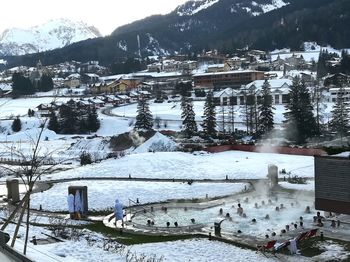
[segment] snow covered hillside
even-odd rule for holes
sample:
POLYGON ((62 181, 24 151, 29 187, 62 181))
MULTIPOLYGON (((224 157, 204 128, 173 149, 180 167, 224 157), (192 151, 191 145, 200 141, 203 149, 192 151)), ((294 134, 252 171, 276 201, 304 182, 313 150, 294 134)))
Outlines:
MULTIPOLYGON (((257 16, 274 10, 280 8, 289 4, 286 0, 258 0, 256 1, 232 1, 231 8, 230 7, 231 13, 237 13, 243 10, 253 16, 257 16)), ((180 16, 191 16, 198 13, 203 10, 207 9, 220 1, 221 0, 194 0, 186 3, 180 6, 176 9, 176 13, 180 16)))
POLYGON ((177 9, 177 14, 180 16, 189 16, 197 13, 213 5, 219 1, 220 0, 202 0, 198 1, 190 1, 185 4, 181 6, 177 9))
POLYGON ((82 22, 75 22, 65 19, 58 19, 56 20, 51 20, 44 24, 25 29, 14 28, 6 29, 0 36, 0 55, 20 55, 42 51, 50 50, 63 47, 73 43, 91 38, 101 37, 100 32, 94 27, 88 25, 82 22))

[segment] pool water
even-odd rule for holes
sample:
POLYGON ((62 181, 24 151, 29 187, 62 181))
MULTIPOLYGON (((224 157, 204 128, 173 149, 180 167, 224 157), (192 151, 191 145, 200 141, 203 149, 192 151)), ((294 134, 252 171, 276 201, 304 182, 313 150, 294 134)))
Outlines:
POLYGON ((203 209, 197 209, 181 207, 173 208, 169 208, 166 212, 160 209, 156 209, 152 212, 144 213, 140 212, 135 215, 132 222, 141 225, 147 225, 147 220, 153 221, 155 227, 166 227, 166 223, 170 222, 170 227, 174 227, 174 223, 177 222, 179 227, 184 226, 190 226, 196 224, 202 224, 206 227, 212 227, 214 223, 224 220, 221 225, 222 232, 235 234, 240 230, 242 234, 257 237, 265 237, 266 234, 270 235, 273 231, 278 235, 286 225, 290 225, 290 230, 294 229, 293 223, 297 223, 299 227, 300 217, 303 217, 304 226, 311 225, 315 211, 312 207, 312 199, 308 198, 302 199, 297 202, 293 196, 278 194, 277 197, 271 197, 271 201, 269 205, 269 198, 258 196, 248 197, 248 202, 244 201, 245 198, 239 200, 235 199, 228 199, 220 205, 203 209), (237 213, 238 203, 240 203, 246 217, 239 216, 237 213), (311 214, 305 213, 306 206, 311 206, 311 214), (285 207, 276 212, 276 206, 280 207, 281 203, 285 207), (268 213, 270 219, 264 219, 268 213), (231 217, 225 217, 228 212, 231 217), (195 218, 195 224, 190 220, 195 218), (253 218, 257 222, 252 222, 253 218), (254 206, 257 202, 257 208, 254 206), (222 208, 222 214, 219 213, 222 208))

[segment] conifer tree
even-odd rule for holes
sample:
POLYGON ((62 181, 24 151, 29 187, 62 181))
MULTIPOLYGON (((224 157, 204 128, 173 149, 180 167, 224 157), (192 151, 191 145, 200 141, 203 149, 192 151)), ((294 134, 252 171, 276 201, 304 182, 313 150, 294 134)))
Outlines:
POLYGON ((87 124, 88 130, 91 132, 96 132, 100 127, 100 121, 99 121, 97 112, 95 107, 92 108, 92 109, 88 111, 87 124))
POLYGON ((52 111, 49 119, 48 125, 48 129, 49 129, 57 133, 61 132, 60 131, 60 127, 57 116, 56 115, 54 111, 52 111))
POLYGON ((209 92, 208 92, 206 100, 204 107, 204 115, 203 117, 204 119, 202 124, 203 130, 206 136, 215 136, 216 134, 216 114, 214 101, 213 92, 211 91, 209 92))
POLYGON ((38 90, 44 92, 46 92, 52 90, 54 86, 52 78, 48 75, 47 74, 43 74, 40 79, 39 83, 38 84, 38 90))
POLYGON ((350 119, 350 109, 349 109, 344 101, 344 88, 342 85, 338 91, 336 103, 335 103, 331 112, 332 114, 332 118, 329 124, 332 131, 337 133, 341 138, 341 141, 345 135, 346 136, 349 131, 350 125, 349 127, 350 119))
POLYGON ((60 107, 59 116, 60 116, 59 121, 60 129, 62 134, 75 134, 78 130, 78 126, 79 124, 78 119, 78 115, 75 109, 70 106, 65 105, 60 107))
POLYGON ((272 98, 271 94, 270 85, 269 83, 266 79, 262 86, 262 94, 261 99, 259 102, 258 111, 259 109, 259 119, 258 134, 261 136, 268 134, 273 129, 274 125, 274 114, 273 110, 275 109, 272 105, 272 98))
POLYGON ((290 88, 289 97, 290 98, 289 102, 285 107, 286 111, 284 114, 286 120, 284 121, 285 125, 285 130, 287 134, 287 138, 299 144, 305 143, 308 138, 310 138, 316 134, 316 122, 315 118, 313 114, 313 107, 311 103, 310 95, 304 83, 300 80, 299 76, 293 79, 293 83, 290 88))
POLYGON ((193 109, 193 104, 191 99, 183 99, 184 101, 183 100, 184 105, 182 107, 183 112, 182 110, 181 118, 183 119, 182 126, 183 131, 186 135, 186 136, 190 137, 194 135, 198 132, 197 125, 195 119, 195 113, 193 109))
POLYGON ((88 125, 88 121, 86 115, 83 115, 79 117, 78 122, 77 131, 75 132, 78 132, 80 134, 85 134, 90 133, 90 130, 88 125))
POLYGON ((32 83, 29 79, 25 77, 20 73, 17 73, 17 72, 12 75, 12 83, 13 81, 12 88, 13 90, 12 95, 15 97, 22 95, 27 95, 34 94, 35 92, 35 88, 34 88, 32 83))
POLYGON ((147 130, 152 130, 153 124, 153 117, 150 111, 149 106, 149 105, 146 99, 141 97, 138 101, 137 113, 135 127, 133 128, 140 130, 142 129, 147 130))
POLYGON ((14 120, 12 124, 12 130, 15 132, 19 132, 21 130, 22 126, 20 118, 17 116, 14 120))

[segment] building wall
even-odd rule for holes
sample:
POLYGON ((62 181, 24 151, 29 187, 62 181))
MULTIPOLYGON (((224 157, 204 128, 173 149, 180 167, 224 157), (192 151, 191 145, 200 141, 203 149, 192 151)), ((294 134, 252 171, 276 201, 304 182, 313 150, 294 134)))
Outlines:
POLYGON ((75 88, 79 86, 80 84, 80 80, 76 79, 70 79, 72 80, 67 80, 65 81, 65 85, 69 87, 70 88, 75 88))
POLYGON ((330 157, 315 157, 315 206, 317 210, 321 210, 338 213, 346 214, 350 214, 350 158, 330 157))
MULTIPOLYGON (((331 88, 330 91, 330 101, 328 102, 336 102, 337 100, 340 89, 341 88, 331 88)), ((343 98, 344 102, 346 102, 350 101, 350 89, 349 87, 345 87, 344 89, 343 87, 343 98)))
POLYGON ((232 72, 228 71, 228 72, 217 73, 197 75, 194 75, 194 85, 203 87, 212 88, 217 86, 222 87, 228 86, 238 88, 243 85, 250 83, 256 80, 264 80, 264 72, 255 71, 247 72, 232 72))

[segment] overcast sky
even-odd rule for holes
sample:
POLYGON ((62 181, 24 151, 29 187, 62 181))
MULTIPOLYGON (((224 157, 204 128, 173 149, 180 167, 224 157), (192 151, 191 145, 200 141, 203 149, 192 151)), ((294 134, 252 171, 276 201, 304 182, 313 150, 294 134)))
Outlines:
POLYGON ((48 20, 58 18, 67 18, 76 21, 81 21, 85 22, 89 25, 93 25, 98 28, 103 35, 109 34, 118 26, 155 14, 165 14, 170 12, 177 6, 188 0, 1 0, 0 7, 0 35, 5 29, 13 27, 24 28, 44 23, 48 20))

